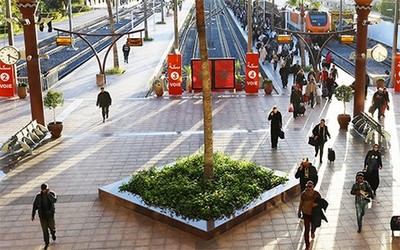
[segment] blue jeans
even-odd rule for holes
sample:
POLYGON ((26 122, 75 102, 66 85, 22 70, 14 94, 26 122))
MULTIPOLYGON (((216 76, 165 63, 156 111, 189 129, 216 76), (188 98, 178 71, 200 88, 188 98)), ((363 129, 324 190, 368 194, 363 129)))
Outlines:
POLYGON ((368 202, 364 201, 356 202, 355 207, 356 205, 356 212, 358 228, 360 231, 362 227, 362 219, 365 214, 366 208, 367 210, 368 202))

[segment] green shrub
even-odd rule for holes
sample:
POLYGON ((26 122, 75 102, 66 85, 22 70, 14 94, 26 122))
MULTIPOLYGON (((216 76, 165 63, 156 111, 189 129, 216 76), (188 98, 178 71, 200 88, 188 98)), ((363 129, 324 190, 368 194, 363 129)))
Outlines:
POLYGON ((209 182, 204 180, 203 176, 204 154, 198 154, 178 159, 174 165, 161 168, 154 167, 134 173, 129 181, 120 186, 120 191, 124 191, 139 195, 147 204, 159 207, 182 217, 197 220, 219 219, 223 217, 229 217, 238 209, 242 208, 258 197, 264 192, 286 182, 286 177, 279 177, 274 174, 273 170, 267 170, 254 162, 243 160, 233 160, 228 156, 221 153, 214 153, 214 169, 215 175, 214 180, 209 182))
POLYGON ((84 5, 72 5, 72 12, 75 13, 86 12, 91 10, 91 7, 84 5))
POLYGON ((104 72, 107 74, 122 74, 126 71, 124 69, 118 68, 112 68, 108 69, 104 72))

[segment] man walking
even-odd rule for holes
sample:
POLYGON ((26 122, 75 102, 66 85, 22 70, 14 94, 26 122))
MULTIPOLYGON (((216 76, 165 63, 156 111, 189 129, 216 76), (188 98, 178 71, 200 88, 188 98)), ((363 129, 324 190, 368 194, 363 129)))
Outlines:
POLYGON ((102 112, 103 122, 104 124, 106 117, 108 120, 109 112, 109 106, 111 105, 112 101, 110 94, 106 91, 105 92, 104 87, 101 87, 101 92, 98 94, 96 106, 99 106, 99 108, 102 108, 102 112))
POLYGON ((302 193, 306 188, 306 185, 308 181, 312 181, 315 186, 318 182, 318 176, 317 169, 310 163, 308 158, 306 156, 302 161, 296 173, 295 172, 295 177, 296 179, 300 179, 300 185, 302 193))
POLYGON ((57 200, 57 196, 55 192, 50 189, 47 183, 43 183, 41 186, 41 192, 38 194, 36 196, 33 203, 32 214, 31 220, 34 221, 35 217, 36 209, 38 212, 42 229, 45 243, 45 249, 47 249, 49 245, 49 229, 52 236, 53 241, 57 240, 56 239, 56 233, 54 216, 55 212, 55 208, 54 204, 57 200))
POLYGON ((368 182, 364 180, 364 173, 362 172, 358 172, 356 176, 356 183, 354 183, 351 190, 351 194, 356 196, 355 197, 355 202, 357 221, 358 227, 358 231, 356 232, 360 233, 362 229, 362 220, 369 202, 371 202, 368 197, 374 198, 374 195, 370 186, 368 182))
POLYGON ((325 124, 325 120, 323 119, 321 119, 319 124, 315 126, 312 132, 314 136, 314 138, 317 142, 317 143, 315 147, 315 157, 317 157, 318 153, 319 151, 320 153, 320 163, 322 163, 322 159, 323 155, 324 145, 327 140, 327 137, 331 138, 328 128, 325 124))
POLYGON ((122 48, 123 53, 124 57, 124 62, 127 63, 128 63, 128 59, 130 51, 130 46, 126 43, 125 43, 122 48))
POLYGON ((274 106, 268 117, 268 120, 271 121, 270 131, 271 135, 271 147, 273 148, 277 148, 278 138, 281 132, 282 124, 282 116, 280 112, 278 110, 276 106, 274 106))

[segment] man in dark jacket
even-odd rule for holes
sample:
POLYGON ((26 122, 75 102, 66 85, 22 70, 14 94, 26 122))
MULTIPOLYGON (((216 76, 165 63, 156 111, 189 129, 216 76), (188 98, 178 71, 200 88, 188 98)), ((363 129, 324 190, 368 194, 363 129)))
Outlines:
POLYGON ((371 202, 368 197, 374 198, 374 195, 372 190, 368 182, 364 180, 364 173, 362 172, 358 172, 356 176, 356 181, 353 185, 351 190, 351 194, 356 196, 355 197, 355 202, 357 221, 358 227, 358 231, 356 232, 360 233, 362 229, 362 222, 363 216, 364 216, 367 209, 368 203, 371 202))
POLYGON ((318 142, 315 147, 315 157, 317 157, 319 150, 320 152, 320 163, 322 163, 322 159, 323 155, 324 145, 327 140, 328 137, 331 138, 328 128, 325 124, 325 120, 323 119, 321 119, 319 124, 315 126, 312 132, 314 136, 314 139, 318 142))
POLYGON ((274 106, 268 117, 268 120, 271 121, 270 131, 271 135, 271 147, 273 148, 277 148, 278 138, 281 131, 282 125, 282 116, 280 112, 278 110, 276 106, 274 106))
POLYGON ((35 217, 36 209, 38 212, 42 229, 45 243, 45 249, 47 249, 49 245, 49 228, 54 242, 56 239, 56 233, 54 216, 55 212, 55 208, 54 204, 57 200, 57 196, 55 192, 50 189, 47 183, 43 183, 41 186, 41 192, 38 194, 36 196, 33 203, 32 214, 31 220, 34 221, 35 217))
POLYGON ((315 186, 318 182, 318 174, 316 168, 310 163, 308 158, 306 156, 302 161, 296 173, 295 172, 295 177, 296 179, 300 179, 300 185, 302 193, 306 188, 306 185, 308 181, 312 181, 315 186))
POLYGON ((109 112, 109 106, 111 105, 112 101, 110 94, 106 91, 105 92, 104 87, 101 87, 101 92, 98 94, 96 106, 98 106, 102 108, 102 112, 103 122, 104 123, 106 118, 108 118, 109 112))
POLYGON ((124 62, 127 63, 128 63, 128 60, 130 51, 130 47, 127 43, 123 45, 122 49, 124 57, 124 62))

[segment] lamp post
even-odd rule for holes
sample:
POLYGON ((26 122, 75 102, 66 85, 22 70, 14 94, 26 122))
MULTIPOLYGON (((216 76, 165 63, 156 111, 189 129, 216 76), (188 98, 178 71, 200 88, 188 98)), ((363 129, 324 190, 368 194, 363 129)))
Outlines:
POLYGON ((367 53, 367 42, 368 20, 368 16, 372 6, 371 7, 372 0, 355 0, 356 6, 355 5, 357 16, 357 42, 356 46, 355 79, 355 86, 354 103, 353 116, 357 116, 364 110, 365 94, 366 65, 367 53))
MULTIPOLYGON (((299 45, 300 49, 301 65, 303 66, 307 65, 305 63, 305 46, 302 40, 298 40, 299 45)), ((301 31, 304 32, 305 32, 304 18, 305 16, 304 4, 304 0, 302 0, 301 5, 301 10, 300 14, 301 18, 300 22, 301 26, 301 31)))
POLYGON ((249 0, 246 2, 248 3, 247 8, 247 20, 248 34, 247 51, 248 53, 252 53, 252 2, 253 1, 249 0))
POLYGON ((22 14, 23 19, 29 19, 29 25, 28 22, 23 26, 25 48, 27 59, 27 68, 29 87, 30 93, 30 97, 32 120, 37 120, 38 123, 45 125, 44 113, 41 82, 41 76, 37 42, 37 36, 35 24, 35 18, 34 14, 37 7, 37 3, 36 0, 17 0, 17 5, 20 10, 22 14))

